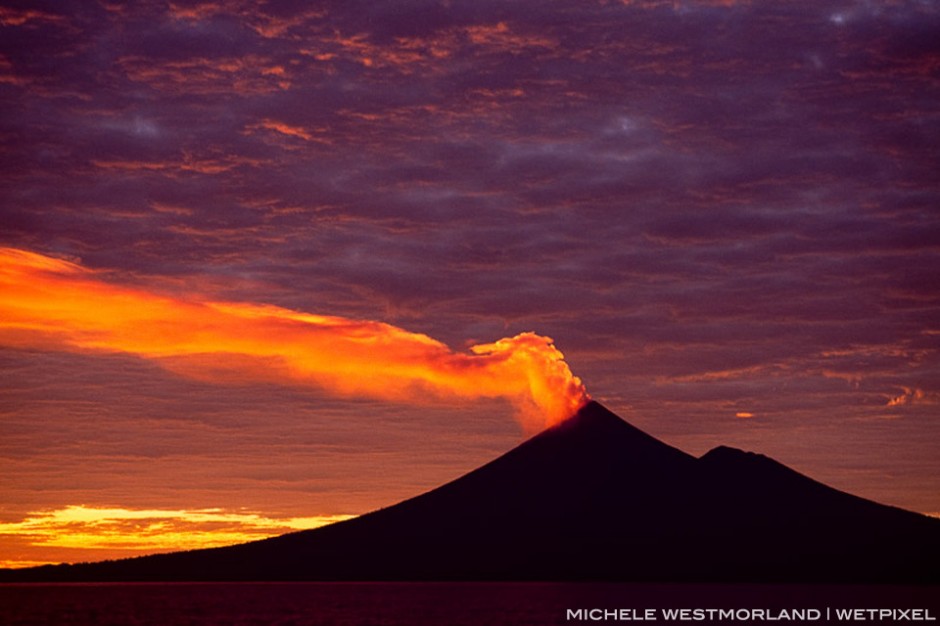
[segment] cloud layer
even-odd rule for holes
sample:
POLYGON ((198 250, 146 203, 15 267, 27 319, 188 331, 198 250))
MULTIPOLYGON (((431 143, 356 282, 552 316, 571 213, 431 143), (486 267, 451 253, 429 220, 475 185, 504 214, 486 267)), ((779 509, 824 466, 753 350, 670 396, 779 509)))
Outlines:
POLYGON ((0 567, 20 567, 50 562, 57 553, 59 561, 82 561, 124 557, 145 552, 151 553, 225 546, 278 535, 299 530, 316 528, 350 518, 343 515, 302 518, 272 519, 260 514, 246 511, 200 510, 135 510, 72 505, 57 510, 34 512, 21 521, 0 524, 0 537, 4 539, 6 560, 0 562, 0 567), (29 560, 31 554, 40 561, 29 560))

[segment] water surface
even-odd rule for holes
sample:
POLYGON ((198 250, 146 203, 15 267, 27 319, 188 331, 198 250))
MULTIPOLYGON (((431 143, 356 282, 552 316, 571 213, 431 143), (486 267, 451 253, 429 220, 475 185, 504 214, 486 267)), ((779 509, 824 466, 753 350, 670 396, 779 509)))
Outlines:
MULTIPOLYGON (((694 585, 555 583, 116 583, 107 584, 0 584, 0 625, 151 625, 170 626, 220 624, 232 625, 403 626, 526 625, 582 624, 679 623, 663 619, 662 609, 703 607, 784 609, 797 608, 917 608, 931 610, 933 616, 940 615, 940 586, 694 585), (597 609, 620 612, 617 619, 571 619, 568 610, 597 609), (648 608, 654 611, 656 620, 638 620, 648 608)), ((865 623, 892 623, 889 619, 865 623)), ((743 623, 736 620, 710 623, 743 623)), ((777 621, 765 622, 771 624, 794 623, 777 621)))

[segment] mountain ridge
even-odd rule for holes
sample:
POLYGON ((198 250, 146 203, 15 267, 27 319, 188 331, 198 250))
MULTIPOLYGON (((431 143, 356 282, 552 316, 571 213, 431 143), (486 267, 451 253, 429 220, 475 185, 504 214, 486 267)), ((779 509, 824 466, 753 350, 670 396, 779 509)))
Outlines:
POLYGON ((765 456, 720 446, 697 458, 660 441, 621 419, 598 403, 590 402, 571 418, 532 437, 496 459, 431 491, 345 522, 235 546, 88 564, 0 572, 0 580, 563 580, 735 582, 919 582, 940 580, 940 520, 882 505, 825 486, 765 456))

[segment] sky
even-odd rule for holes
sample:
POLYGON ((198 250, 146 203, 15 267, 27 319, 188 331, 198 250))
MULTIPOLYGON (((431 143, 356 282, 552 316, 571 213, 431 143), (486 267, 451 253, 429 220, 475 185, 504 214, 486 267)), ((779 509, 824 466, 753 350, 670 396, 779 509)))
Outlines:
POLYGON ((362 514, 433 488, 494 458, 565 415, 588 394, 639 428, 694 455, 723 444, 761 452, 836 488, 931 515, 940 513, 940 5, 928 0, 757 2, 726 0, 401 1, 8 2, 0 7, 0 566, 87 560, 244 541, 362 514))

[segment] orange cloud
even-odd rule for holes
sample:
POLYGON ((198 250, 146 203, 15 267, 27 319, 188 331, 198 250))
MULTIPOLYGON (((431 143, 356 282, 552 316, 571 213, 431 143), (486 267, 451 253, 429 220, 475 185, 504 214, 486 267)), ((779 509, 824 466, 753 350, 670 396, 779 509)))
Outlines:
POLYGON ((42 554, 60 554, 79 559, 96 560, 148 553, 223 546, 274 536, 297 530, 316 528, 355 517, 348 515, 333 515, 298 518, 272 518, 250 511, 227 511, 220 509, 188 510, 144 510, 115 507, 91 507, 83 505, 72 505, 53 510, 34 512, 19 521, 0 523, 0 537, 4 538, 6 558, 0 561, 0 567, 27 567, 51 562, 37 559, 42 554))
MULTIPOLYGON (((273 119, 265 119, 260 122, 252 125, 247 128, 248 131, 263 130, 273 132, 283 136, 301 139, 305 141, 318 142, 326 144, 332 144, 331 139, 316 136, 304 127, 290 125, 273 119)), ((325 129, 316 129, 321 133, 325 129)))
POLYGON ((44 22, 65 22, 62 16, 51 14, 41 10, 27 9, 18 9, 7 7, 0 7, 0 25, 5 26, 21 26, 29 22, 35 21, 44 22))
POLYGON ((528 35, 515 32, 504 22, 493 24, 484 24, 467 27, 465 32, 470 41, 474 44, 491 48, 515 54, 520 53, 528 48, 536 47, 550 49, 554 48, 558 43, 552 39, 538 35, 528 35))
POLYGON ((138 56, 124 57, 117 61, 117 65, 130 80, 148 85, 155 89, 166 92, 207 95, 232 94, 239 95, 255 95, 287 90, 292 85, 285 75, 286 71, 266 58, 254 54, 236 58, 195 58, 157 63, 153 59, 138 56))
POLYGON ((260 165, 260 161, 246 157, 240 157, 229 155, 220 158, 200 157, 185 152, 177 159, 162 161, 118 161, 93 160, 92 164, 100 169, 130 172, 158 172, 172 177, 187 173, 193 173, 211 175, 224 173, 239 167, 252 167, 260 165))
POLYGON ((890 398, 885 406, 894 407, 912 405, 931 405, 940 404, 940 394, 927 392, 919 388, 902 387, 903 393, 890 398))
POLYGON ((750 378, 761 375, 768 375, 772 374, 776 371, 787 369, 787 365, 782 363, 776 363, 767 365, 759 365, 723 370, 715 370, 698 373, 684 375, 672 376, 665 380, 672 382, 690 382, 695 383, 716 381, 737 380, 750 378))
POLYGON ((514 404, 524 426, 531 431, 556 423, 573 414, 588 398, 582 383, 572 373, 551 339, 530 332, 471 347, 468 353, 457 353, 433 338, 379 322, 312 314, 264 304, 213 301, 164 295, 142 288, 117 285, 105 281, 98 273, 73 263, 19 249, 0 248, 0 345, 59 350, 125 352, 153 360, 178 373, 212 382, 258 380, 316 386, 336 395, 361 396, 411 403, 443 399, 504 398, 514 404))

